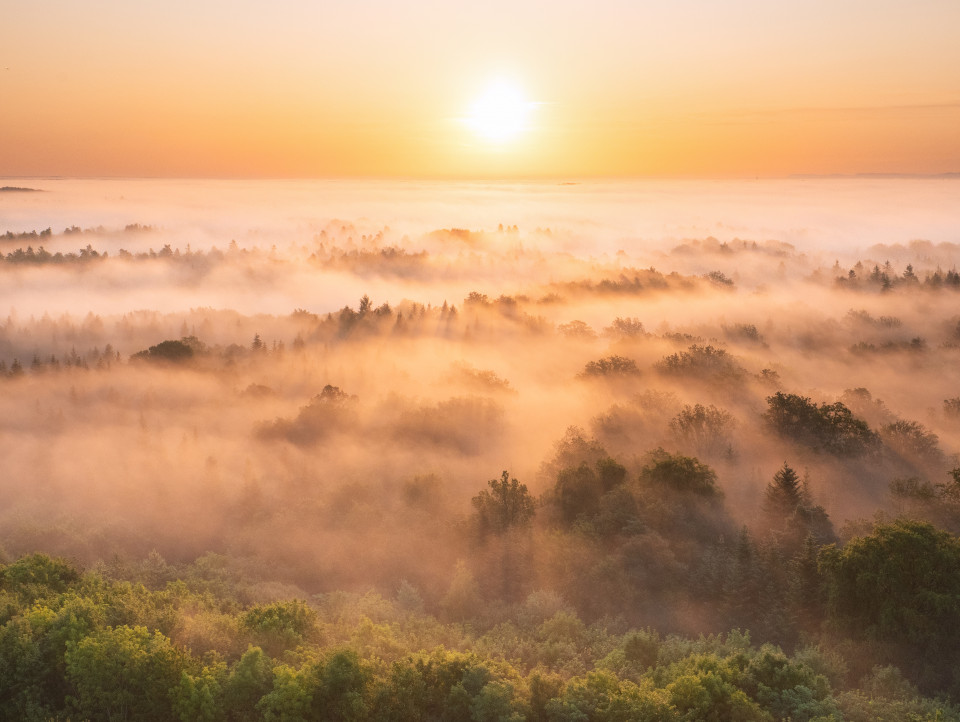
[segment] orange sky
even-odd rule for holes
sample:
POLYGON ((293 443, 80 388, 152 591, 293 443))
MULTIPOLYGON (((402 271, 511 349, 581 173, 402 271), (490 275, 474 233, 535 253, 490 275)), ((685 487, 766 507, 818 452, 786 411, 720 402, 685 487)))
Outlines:
POLYGON ((428 177, 715 176, 778 176, 799 173, 937 173, 960 170, 960 3, 955 0, 824 0, 693 2, 487 0, 469 4, 447 1, 315 0, 164 0, 4 0, 0 17, 0 175, 271 177, 380 176, 428 177), (479 136, 463 121, 473 101, 496 79, 507 79, 534 104, 527 129, 511 140, 496 143, 479 136))

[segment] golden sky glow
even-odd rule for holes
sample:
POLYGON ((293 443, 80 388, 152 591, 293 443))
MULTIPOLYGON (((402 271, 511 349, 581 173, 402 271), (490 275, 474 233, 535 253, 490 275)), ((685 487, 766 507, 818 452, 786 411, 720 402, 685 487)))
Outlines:
POLYGON ((549 177, 554 176, 773 176, 797 173, 936 173, 960 170, 960 4, 955 0, 843 0, 693 2, 491 0, 472 4, 434 0, 225 1, 4 0, 0 13, 5 38, 0 50, 0 175, 549 177), (478 121, 478 104, 505 78, 518 95, 512 111, 486 111, 486 121, 478 121))

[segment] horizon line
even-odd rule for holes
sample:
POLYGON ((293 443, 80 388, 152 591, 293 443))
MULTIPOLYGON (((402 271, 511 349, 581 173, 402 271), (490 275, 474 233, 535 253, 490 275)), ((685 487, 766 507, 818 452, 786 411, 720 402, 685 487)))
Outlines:
POLYGON ((604 181, 744 181, 767 180, 842 179, 960 179, 960 170, 931 173, 867 171, 849 173, 798 173, 767 175, 642 175, 554 175, 548 176, 528 175, 506 176, 454 176, 446 175, 426 176, 382 175, 290 175, 158 175, 66 174, 0 175, 1 181, 20 180, 160 180, 183 181, 375 181, 416 182, 534 182, 545 183, 554 182, 559 184, 604 181))

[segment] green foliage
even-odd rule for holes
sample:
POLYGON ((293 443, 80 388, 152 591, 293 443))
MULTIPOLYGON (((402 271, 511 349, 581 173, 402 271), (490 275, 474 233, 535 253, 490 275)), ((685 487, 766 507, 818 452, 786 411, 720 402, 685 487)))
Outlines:
POLYGON ((420 654, 393 664, 388 675, 374 695, 371 718, 378 720, 400 721, 429 720, 498 720, 523 719, 512 681, 501 678, 478 658, 473 655, 450 652, 441 648, 427 654, 420 654))
POLYGON ((762 710, 757 703, 750 700, 743 691, 715 671, 699 671, 695 674, 688 674, 677 678, 666 687, 670 703, 679 713, 679 719, 692 722, 709 721, 721 722, 727 720, 766 722, 771 722, 773 718, 762 710))
POLYGON ((173 707, 182 722, 220 722, 228 718, 224 700, 223 689, 226 673, 226 665, 221 662, 204 668, 196 675, 184 671, 181 676, 180 686, 172 691, 173 707))
POLYGON ((311 713, 308 719, 334 722, 352 722, 367 719, 370 671, 367 665, 352 650, 338 650, 331 654, 326 661, 313 666, 311 678, 311 713))
POLYGON ((47 607, 38 605, 24 610, 0 629, 0 719, 12 719, 47 718, 53 710, 62 709, 70 689, 64 678, 64 654, 69 645, 75 644, 90 632, 92 626, 87 619, 76 617, 73 609, 56 611, 47 607))
POLYGON ((555 643, 568 642, 578 646, 582 645, 586 636, 586 629, 582 621, 575 615, 565 611, 558 611, 555 615, 543 622, 537 630, 537 634, 539 638, 549 643, 555 643))
POLYGON ((623 639, 623 650, 625 659, 632 664, 638 665, 642 668, 655 666, 660 646, 659 636, 654 632, 647 630, 629 632, 623 639))
POLYGON ((897 478, 891 481, 889 487, 890 493, 896 498, 903 500, 907 500, 923 502, 931 502, 937 500, 939 495, 936 487, 932 484, 916 477, 910 477, 908 478, 897 478))
POLYGON ((940 527, 955 533, 960 531, 960 466, 946 473, 950 481, 943 483, 933 483, 917 477, 897 478, 890 482, 889 489, 898 511, 912 517, 931 522, 940 527))
POLYGON ((516 706, 514 690, 511 686, 503 682, 491 681, 484 685, 480 692, 475 696, 470 705, 471 719, 477 722, 521 722, 527 718, 516 706))
POLYGON ((940 699, 935 700, 918 697, 910 700, 890 699, 868 695, 859 690, 839 692, 835 697, 844 722, 960 722, 960 709, 940 699))
POLYGON ((647 675, 649 671, 656 667, 660 648, 662 643, 659 635, 653 630, 631 630, 622 637, 620 645, 597 663, 596 667, 616 674, 620 678, 638 682, 647 675))
POLYGON ((803 488, 799 477, 793 469, 785 462, 783 467, 775 473, 773 479, 767 486, 765 491, 764 508, 767 514, 779 520, 784 520, 790 518, 804 502, 803 488))
POLYGON ((272 689, 274 677, 272 660, 258 647, 250 647, 232 668, 227 679, 222 682, 224 709, 230 719, 236 722, 253 722, 258 719, 255 710, 257 703, 272 689))
POLYGON ((784 544, 789 553, 795 554, 799 547, 808 536, 812 536, 818 543, 822 544, 836 541, 832 525, 826 512, 821 506, 814 506, 804 485, 795 471, 785 462, 783 467, 777 471, 765 490, 763 508, 768 526, 780 542, 784 544))
POLYGON ((827 576, 831 615, 850 631, 881 641, 948 644, 953 648, 954 639, 943 639, 943 633, 957 628, 956 623, 960 621, 960 541, 928 524, 899 520, 889 524, 878 524, 871 535, 854 539, 843 548, 827 547, 822 551, 821 562, 827 576))
POLYGON ((713 469, 694 458, 680 455, 672 455, 659 448, 651 454, 649 462, 640 473, 640 482, 657 487, 663 491, 709 498, 719 498, 723 496, 716 483, 717 477, 713 469))
POLYGON ((284 649, 295 647, 309 637, 316 629, 316 613, 301 600, 291 600, 265 605, 257 605, 245 613, 241 619, 241 627, 250 632, 256 644, 266 649, 268 653, 275 654, 284 649))
POLYGON ((621 681, 613 674, 601 671, 571 680, 560 697, 552 700, 546 704, 546 718, 552 722, 575 722, 598 721, 625 722, 642 721, 657 722, 677 719, 675 709, 671 708, 668 691, 654 689, 649 680, 641 686, 629 681, 621 681))
POLYGON ((915 686, 905 679, 899 669, 891 665, 884 666, 876 665, 870 675, 861 680, 860 688, 870 697, 880 697, 891 699, 909 700, 919 696, 919 692, 915 686))
MULTIPOLYGON (((657 592, 680 591, 687 575, 698 556, 734 533, 734 528, 723 502, 723 495, 716 483, 716 472, 693 457, 669 454, 662 449, 649 453, 636 483, 617 486, 601 498, 597 514, 586 525, 579 521, 576 526, 609 543, 617 543, 616 550, 607 557, 602 566, 584 570, 592 597, 597 597, 599 587, 614 598, 624 598, 632 587, 644 591, 635 598, 649 598, 657 592), (684 544, 675 544, 681 538, 684 544)), ((699 597, 700 591, 691 589, 699 597)))
POLYGON ((681 719, 741 719, 764 720, 777 719, 810 720, 835 714, 837 709, 832 697, 832 689, 826 677, 804 662, 786 655, 778 649, 767 646, 758 649, 737 647, 737 639, 729 639, 726 644, 697 645, 702 649, 692 651, 671 664, 658 667, 652 676, 671 693, 671 701, 682 713, 681 719))
POLYGON ((818 631, 821 621, 824 617, 825 595, 822 575, 818 564, 819 546, 811 534, 804 539, 802 546, 788 565, 788 594, 794 622, 799 631, 811 635, 818 631))
POLYGON ((862 455, 879 447, 878 435, 863 421, 855 417, 842 402, 814 404, 808 397, 779 392, 767 398, 768 408, 763 417, 767 424, 780 435, 816 450, 842 456, 862 455))
POLYGON ((179 686, 185 665, 183 655, 171 646, 169 639, 158 632, 150 633, 145 627, 107 627, 86 637, 69 647, 65 655, 67 678, 77 691, 72 701, 79 715, 92 720, 133 719, 166 721, 174 717, 171 695, 171 690, 179 686))
POLYGON ((256 707, 266 722, 308 722, 312 698, 309 688, 310 684, 306 674, 288 665, 282 664, 274 668, 273 688, 259 700, 256 707))
POLYGON ((950 667, 960 661, 960 540, 925 523, 899 520, 889 524, 878 524, 870 535, 853 539, 842 550, 830 545, 822 550, 820 560, 826 583, 830 620, 839 629, 857 638, 889 644, 891 660, 907 664, 914 681, 927 689, 953 683, 950 667))
POLYGON ((600 510, 602 497, 623 483, 627 473, 626 468, 608 457, 597 461, 593 469, 583 461, 578 467, 563 469, 558 473, 553 497, 559 509, 561 518, 567 524, 571 524, 579 518, 589 518, 595 516, 600 510))
POLYGON ((777 719, 791 718, 797 722, 836 715, 839 711, 831 697, 832 690, 827 678, 802 662, 790 659, 778 649, 764 646, 752 659, 744 671, 746 680, 743 686, 746 692, 777 719))
MULTIPOLYGON (((240 608, 207 592, 194 593, 178 580, 159 590, 78 573, 58 560, 33 556, 3 568, 4 592, 10 595, 9 618, 0 628, 0 719, 185 720, 248 722, 263 720, 791 720, 869 719, 958 719, 953 706, 919 697, 918 689, 947 688, 956 660, 956 600, 960 542, 927 526, 898 522, 840 549, 828 548, 821 553, 834 627, 862 637, 875 633, 841 617, 836 602, 850 579, 855 587, 891 582, 915 593, 854 589, 871 597, 850 603, 876 607, 885 646, 854 648, 852 653, 872 655, 879 666, 861 682, 861 691, 834 692, 845 676, 846 663, 833 652, 805 647, 792 656, 768 645, 756 647, 743 632, 695 639, 625 628, 610 620, 588 626, 557 594, 537 591, 515 609, 492 613, 482 606, 471 572, 460 564, 444 604, 451 618, 469 622, 470 628, 436 622, 413 606, 371 595, 328 594, 313 608, 296 599, 240 608), (274 652, 256 646, 226 660, 200 646, 192 654, 157 628, 162 624, 179 636, 183 623, 201 609, 234 618, 234 635, 268 640, 274 652), (450 640, 460 651, 421 651, 429 638, 450 640), (924 655, 945 671, 938 680, 923 666, 924 655), (15 589, 29 589, 28 602, 20 605, 15 589), (882 658, 890 654, 909 679, 882 658)), ((728 588, 749 618, 764 630, 764 613, 787 615, 765 588, 767 578, 792 590, 788 571, 795 562, 808 571, 817 549, 809 537, 800 556, 778 571, 776 557, 744 532, 731 553, 739 581, 728 588)), ((702 497, 693 491, 674 492, 691 504, 702 497)), ((799 589, 819 588, 817 571, 799 589)), ((646 533, 637 538, 649 545, 653 538, 646 533)), ((632 553, 649 558, 641 545, 632 553)))
POLYGON ((15 595, 24 603, 29 603, 48 595, 62 593, 79 580, 80 574, 78 570, 64 560, 52 558, 44 554, 34 554, 22 558, 0 570, 0 589, 15 595))

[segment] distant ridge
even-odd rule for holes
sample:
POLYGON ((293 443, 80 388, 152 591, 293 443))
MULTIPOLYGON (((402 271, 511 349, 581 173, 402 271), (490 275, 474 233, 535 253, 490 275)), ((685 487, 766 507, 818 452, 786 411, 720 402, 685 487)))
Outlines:
POLYGON ((0 192, 43 192, 37 189, 22 187, 8 186, 0 187, 0 192))

